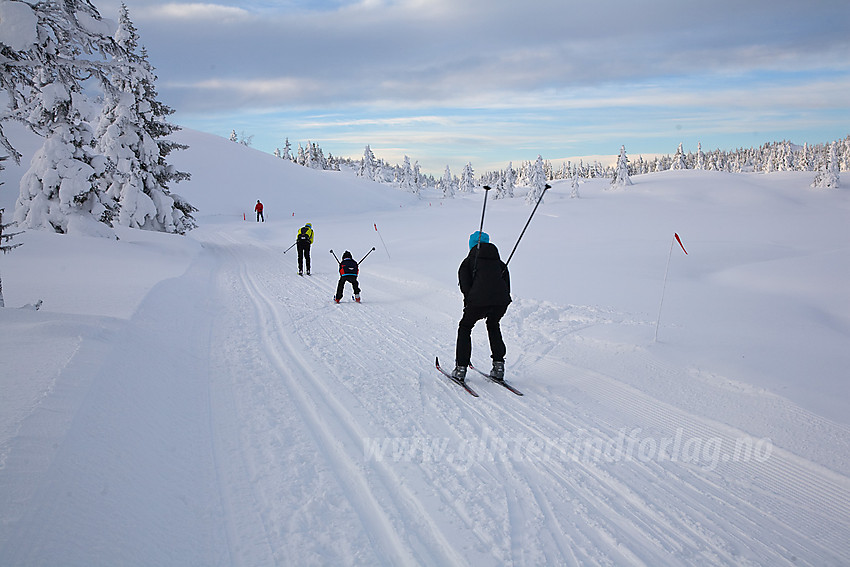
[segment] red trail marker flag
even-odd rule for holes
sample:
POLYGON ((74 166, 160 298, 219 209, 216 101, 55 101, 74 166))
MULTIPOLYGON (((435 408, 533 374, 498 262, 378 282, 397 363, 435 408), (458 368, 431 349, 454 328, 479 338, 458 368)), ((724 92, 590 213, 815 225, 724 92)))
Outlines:
MULTIPOLYGON (((667 280, 672 252, 674 245, 674 241, 671 241, 670 249, 665 270, 664 279, 662 290, 661 301, 659 307, 659 311, 656 323, 654 341, 657 342, 661 313, 663 305, 664 296, 666 289, 667 280)), ((688 254, 678 234, 679 233, 674 233, 674 238, 686 255, 688 254)))
POLYGON ((390 255, 387 248, 382 236, 381 236, 380 232, 377 227, 376 223, 373 223, 374 228, 380 239, 384 247, 387 254, 388 258, 390 258, 390 255))
POLYGON ((679 244, 685 254, 688 255, 687 251, 686 251, 678 234, 674 232, 674 236, 676 240, 679 244))

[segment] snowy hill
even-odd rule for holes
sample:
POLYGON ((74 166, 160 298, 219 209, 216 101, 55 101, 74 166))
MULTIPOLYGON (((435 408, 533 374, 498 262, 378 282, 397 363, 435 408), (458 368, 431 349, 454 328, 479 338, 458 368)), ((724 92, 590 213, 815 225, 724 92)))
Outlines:
MULTIPOLYGON (((590 180, 573 200, 569 184, 553 184, 510 264, 514 300, 504 320, 508 379, 526 395, 519 397, 471 373, 474 399, 434 371, 434 356, 451 366, 462 299, 456 285, 457 267, 480 220, 483 192, 442 201, 435 193, 417 197, 340 172, 315 172, 214 136, 184 130, 176 139, 191 148, 173 155, 176 167, 192 173, 192 181, 171 188, 197 207, 200 227, 185 237, 118 229, 119 241, 30 231, 15 239, 25 245, 0 259, 6 308, 0 318, 0 564, 123 565, 534 565, 553 564, 630 565, 840 565, 850 563, 850 394, 847 381, 850 329, 848 220, 850 192, 810 190, 811 174, 736 174, 684 171, 635 176, 629 189, 609 190, 608 180, 590 180), (363 304, 331 302, 338 277, 330 249, 360 258, 375 246, 362 268, 363 304), (294 249, 284 254, 305 221, 316 229, 312 277, 298 277, 294 249), (266 223, 254 223, 251 211, 258 198, 265 204, 266 223), (668 256, 669 270, 658 336, 654 338, 668 256), (674 231, 681 236, 688 255, 672 242, 674 231), (42 310, 17 309, 41 298, 42 310)), ((518 198, 488 201, 485 229, 506 259, 532 210, 518 198)), ((4 170, 0 204, 12 210, 21 167, 4 170)), ((473 334, 473 362, 489 369, 486 333, 481 322, 473 334)))

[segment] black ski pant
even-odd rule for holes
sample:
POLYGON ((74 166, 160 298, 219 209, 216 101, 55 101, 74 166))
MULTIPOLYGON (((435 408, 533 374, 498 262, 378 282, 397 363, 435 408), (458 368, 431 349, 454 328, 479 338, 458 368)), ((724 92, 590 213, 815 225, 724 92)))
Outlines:
POLYGON ((311 270, 310 247, 310 242, 303 243, 298 241, 297 245, 298 259, 298 267, 299 273, 303 272, 303 264, 306 259, 306 269, 309 273, 311 270))
POLYGON ((355 295, 359 296, 360 292, 360 288, 357 279, 357 275, 344 275, 340 277, 335 297, 336 301, 342 299, 345 282, 351 283, 355 295))
POLYGON ((471 333, 474 326, 480 319, 486 319, 486 326, 488 333, 492 361, 504 361, 506 350, 500 328, 500 321, 506 312, 508 305, 500 305, 498 306, 465 306, 462 317, 459 323, 456 347, 456 366, 469 366, 472 348, 471 333))
POLYGON ((258 210, 259 211, 256 211, 257 218, 257 222, 260 222, 262 218, 262 222, 264 222, 264 216, 262 211, 258 210))

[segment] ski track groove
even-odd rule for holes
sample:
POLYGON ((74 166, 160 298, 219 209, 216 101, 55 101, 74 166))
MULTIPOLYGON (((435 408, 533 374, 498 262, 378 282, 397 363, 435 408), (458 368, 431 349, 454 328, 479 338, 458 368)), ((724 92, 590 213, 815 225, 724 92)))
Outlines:
MULTIPOLYGON (((313 366, 286 335, 283 311, 289 319, 292 315, 265 294, 249 272, 246 263, 241 263, 240 272, 243 285, 254 304, 261 327, 269 331, 264 336, 264 349, 277 368, 279 375, 287 381, 287 390, 294 393, 302 416, 309 419, 316 443, 330 462, 335 463, 334 473, 357 512, 372 538, 376 533, 379 541, 373 542, 381 557, 393 564, 417 564, 411 549, 398 533, 392 518, 409 517, 427 518, 398 478, 386 479, 393 474, 388 470, 371 469, 383 481, 380 487, 373 487, 349 447, 361 447, 365 435, 349 412, 328 387, 321 385, 321 379, 309 368, 313 366), (388 512, 375 494, 376 489, 393 500, 393 512, 388 512), (344 430, 348 438, 345 443, 335 437, 344 430), (412 513, 401 515, 400 510, 410 509, 412 513), (294 371, 289 369, 290 364, 296 367, 294 371)), ((434 553, 428 562, 434 564, 459 564, 463 562, 437 527, 431 524, 426 535, 429 541, 413 544, 418 551, 434 553), (438 543, 433 547, 429 543, 438 543)), ((403 534, 415 538, 418 534, 403 534)))
MULTIPOLYGON (((807 461, 792 456, 784 455, 782 459, 775 459, 772 467, 759 469, 763 475, 766 468, 774 480, 769 490, 762 491, 751 483, 741 482, 741 489, 736 494, 738 506, 751 509, 759 515, 773 517, 793 517, 794 510, 801 510, 800 504, 807 498, 795 498, 787 510, 779 510, 775 513, 749 505, 749 498, 755 493, 763 493, 775 498, 791 485, 796 485, 791 492, 796 494, 801 492, 807 497, 809 492, 822 495, 809 501, 820 505, 829 501, 831 510, 843 518, 847 518, 847 491, 841 485, 843 479, 829 471, 817 470, 822 474, 821 483, 811 490, 807 484, 812 471, 813 465, 807 461), (794 468, 795 461, 800 461, 800 466, 794 468)), ((592 373, 592 382, 598 385, 600 377, 608 381, 612 386, 596 396, 622 409, 627 408, 640 418, 637 423, 652 423, 674 408, 666 408, 659 402, 607 377, 592 373), (635 396, 643 396, 638 398, 642 403, 635 404, 635 396)), ((703 488, 694 487, 699 498, 691 500, 688 504, 689 514, 694 517, 681 523, 686 527, 690 524, 704 526, 718 523, 725 526, 724 533, 739 533, 736 537, 738 545, 745 547, 752 544, 752 538, 748 537, 744 531, 716 518, 716 512, 699 504, 699 501, 712 494, 706 492, 706 488, 713 488, 717 494, 726 494, 728 487, 716 485, 694 476, 694 482, 701 483, 703 488)), ((691 427, 705 438, 712 436, 720 436, 727 445, 734 438, 732 428, 720 426, 683 412, 673 411, 675 417, 679 424, 690 421, 699 425, 691 427)), ((665 518, 654 518, 649 521, 641 521, 639 515, 635 515, 635 525, 654 526, 660 524, 675 527, 665 539, 673 538, 681 535, 681 525, 675 526, 668 514, 665 518)), ((715 558, 731 564, 740 559, 731 554, 727 543, 715 547, 712 553, 716 554, 715 558)), ((791 533, 798 536, 802 535, 784 523, 772 528, 775 532, 773 536, 781 541, 791 533)), ((818 507, 813 508, 818 517, 809 517, 805 520, 818 521, 818 525, 827 527, 830 513, 825 514, 818 507)), ((746 465, 736 467, 728 466, 723 472, 732 473, 735 478, 747 478, 746 465)), ((828 545, 833 549, 842 549, 840 542, 842 526, 847 523, 838 522, 837 538, 828 545)), ((638 501, 634 509, 638 512, 650 510, 651 497, 642 502, 638 501)), ((604 518, 611 518, 630 511, 611 509, 599 515, 604 518)), ((598 501, 597 491, 607 484, 596 475, 596 480, 602 485, 597 490, 590 492, 588 502, 598 501)), ((621 496, 627 489, 628 484, 616 483, 620 486, 612 486, 614 496, 621 496)), ((736 522, 746 525, 753 522, 742 514, 736 512, 736 522)), ((805 537, 798 537, 796 542, 804 548, 810 548, 811 541, 805 537)), ((787 551, 783 554, 776 554, 774 560, 783 561, 795 555, 787 551)), ((690 530, 698 537, 698 541, 707 541, 704 532, 690 530)), ((572 375, 591 372, 573 367, 568 374, 572 375)), ((539 424, 545 416, 543 411, 535 417, 534 423, 539 424)), ((570 414, 561 414, 554 420, 569 420, 570 414)), ((608 423, 608 436, 615 432, 617 428, 608 423)), ((549 348, 540 358, 551 356, 549 348)), ((762 553, 774 555, 770 549, 764 549, 762 553)), ((826 550, 821 548, 820 553, 831 554, 826 550)), ((644 482, 639 486, 651 486, 644 482)), ((604 417, 602 423, 597 425, 605 425, 604 417)), ((798 525, 796 520, 791 525, 798 525)), ((682 521, 687 519, 681 515, 682 521)), ((815 465, 814 469, 821 469, 815 465)))
MULTIPOLYGON (((291 391, 300 413, 310 421, 316 442, 331 463, 341 486, 370 493, 352 502, 367 530, 375 527, 378 549, 391 549, 393 562, 411 563, 431 539, 440 543, 425 562, 464 564, 471 556, 453 548, 456 534, 444 534, 390 463, 373 462, 362 465, 348 446, 369 436, 406 437, 445 435, 450 443, 463 444, 487 436, 552 440, 577 432, 610 440, 624 429, 665 436, 681 428, 689 437, 716 438, 727 448, 745 432, 664 403, 608 374, 583 367, 569 340, 544 342, 520 335, 508 336, 519 353, 513 366, 516 385, 527 394, 519 399, 497 386, 475 382, 481 396, 475 400, 431 371, 433 356, 453 347, 454 319, 444 311, 446 295, 420 303, 397 298, 398 280, 390 276, 368 276, 362 306, 345 299, 339 306, 332 303, 337 278, 321 272, 301 278, 288 277, 258 253, 256 264, 243 259, 239 265, 241 283, 251 300, 264 336, 264 350, 291 391), (535 369, 544 366, 549 374, 569 377, 564 384, 577 395, 561 396, 533 381, 535 369), (415 332, 419 323, 436 319, 452 332, 449 342, 415 332), (424 534, 396 534, 392 521, 406 515, 423 519, 415 528, 424 534), (444 417, 444 429, 432 432, 434 414, 444 417), (340 431, 346 432, 346 444, 334 438, 340 431), (411 367, 411 360, 421 361, 421 371, 411 367), (384 415, 370 415, 374 403, 384 415), (428 301, 440 302, 437 310, 428 301)), ((474 537, 473 548, 480 558, 503 564, 539 563, 594 564, 665 564, 673 558, 730 565, 751 563, 781 564, 807 557, 845 564, 850 558, 845 546, 850 505, 846 478, 776 446, 767 463, 720 462, 713 471, 692 463, 633 459, 604 466, 573 459, 479 459, 465 465, 450 460, 417 463, 418 478, 474 537), (490 482, 509 481, 499 498, 479 499, 484 474, 490 482), (483 519, 505 515, 506 525, 481 525, 483 519), (805 531, 792 526, 816 526, 805 531), (770 541, 788 545, 767 546, 770 541)), ((638 353, 646 367, 668 379, 681 379, 682 369, 653 360, 647 353, 638 353)), ((487 352, 486 338, 474 335, 474 352, 487 352)))
MULTIPOLYGON (((847 559, 842 553, 827 551, 845 549, 840 543, 845 536, 848 514, 848 494, 845 477, 775 447, 767 466, 753 467, 746 463, 720 462, 718 473, 740 480, 736 483, 728 482, 723 486, 711 483, 708 475, 694 476, 694 482, 705 486, 697 489, 700 499, 704 499, 709 489, 728 498, 731 492, 740 507, 752 509, 759 515, 773 519, 769 523, 782 542, 791 534, 800 535, 793 525, 816 525, 831 535, 826 545, 816 552, 847 559), (754 494, 765 494, 773 504, 769 506, 762 500, 762 507, 756 508, 750 501, 754 494), (753 481, 754 471, 764 478, 765 490, 753 481), (790 523, 780 523, 772 518, 792 518, 790 523), (782 494, 794 494, 793 498, 785 498, 782 494), (830 521, 835 517, 842 518, 839 522, 830 521)), ((743 433, 730 427, 669 407, 659 401, 607 376, 558 361, 550 362, 564 367, 563 371, 585 392, 617 408, 617 418, 622 420, 621 427, 627 423, 622 414, 631 415, 637 418, 633 423, 647 424, 659 430, 675 431, 674 425, 687 429, 689 437, 695 435, 705 439, 716 437, 721 439, 725 447, 733 445, 732 441, 743 433)), ((619 428, 604 416, 596 418, 610 436, 619 428)), ((810 537, 796 538, 796 543, 806 548, 819 547, 810 537)), ((752 539, 743 534, 738 535, 743 546, 752 545, 752 539)), ((714 515, 709 508, 703 513, 709 515, 699 520, 701 526, 714 515)), ((741 523, 748 523, 748 519, 733 508, 741 523)), ((776 558, 785 560, 795 555, 790 553, 776 558)), ((772 556, 772 550, 766 548, 763 552, 772 556)), ((737 530, 726 530, 727 535, 737 530)), ((546 353, 542 358, 554 356, 546 353)), ((767 530, 761 526, 758 531, 767 530)))
MULTIPOLYGON (((718 462, 717 474, 730 479, 721 492, 726 495, 734 494, 742 506, 750 506, 752 492, 768 494, 772 502, 761 501, 767 509, 758 509, 762 513, 777 518, 798 518, 789 525, 817 525, 822 527, 821 537, 831 533, 833 550, 843 549, 840 543, 846 536, 832 519, 850 517, 850 497, 844 477, 775 446, 769 460, 757 467, 753 464, 731 460, 718 462)), ((720 439, 723 447, 734 447, 737 439, 747 437, 745 433, 728 426, 686 413, 667 405, 605 375, 590 371, 572 368, 568 371, 573 375, 584 373, 589 379, 582 385, 585 391, 593 393, 595 397, 612 401, 624 412, 636 415, 638 422, 650 424, 656 430, 670 432, 682 427, 689 438, 720 439)))

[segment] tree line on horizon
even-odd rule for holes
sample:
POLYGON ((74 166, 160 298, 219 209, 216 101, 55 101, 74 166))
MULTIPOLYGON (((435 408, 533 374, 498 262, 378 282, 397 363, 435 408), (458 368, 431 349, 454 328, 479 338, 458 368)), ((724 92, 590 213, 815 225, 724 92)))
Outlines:
MULTIPOLYGON (((299 144, 298 153, 293 153, 290 141, 286 139, 284 150, 275 149, 275 156, 309 168, 339 171, 342 165, 360 176, 385 184, 394 184, 405 190, 417 194, 424 189, 436 189, 447 198, 459 193, 470 192, 485 185, 498 189, 494 198, 513 197, 513 189, 518 186, 535 188, 542 183, 558 180, 572 180, 575 187, 580 179, 611 178, 613 185, 628 185, 629 176, 672 170, 699 170, 735 173, 770 173, 784 171, 815 172, 813 186, 827 188, 838 186, 839 172, 850 170, 850 134, 844 138, 828 143, 796 145, 787 140, 765 143, 757 148, 718 149, 703 151, 699 142, 696 152, 684 152, 681 142, 674 154, 644 159, 641 155, 635 160, 629 160, 623 146, 616 164, 605 166, 598 161, 588 162, 562 161, 558 166, 538 155, 537 161, 523 161, 515 169, 512 162, 503 170, 485 172, 476 177, 471 163, 467 163, 459 175, 453 175, 448 165, 443 176, 438 178, 420 171, 418 162, 411 163, 405 154, 403 164, 392 164, 381 158, 377 158, 368 144, 361 159, 333 157, 329 152, 327 159, 319 144, 309 141, 305 149, 299 144)), ((230 140, 237 141, 233 133, 230 140)))

